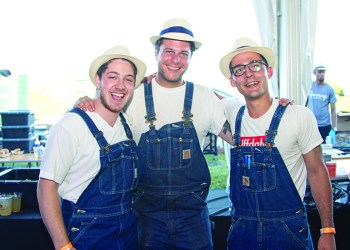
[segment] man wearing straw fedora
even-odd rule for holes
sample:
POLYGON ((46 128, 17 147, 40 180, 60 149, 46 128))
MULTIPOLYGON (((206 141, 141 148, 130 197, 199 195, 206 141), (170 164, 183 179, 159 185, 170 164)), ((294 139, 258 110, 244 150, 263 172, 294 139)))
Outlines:
POLYGON ((124 46, 115 46, 94 60, 91 64, 89 72, 90 78, 98 90, 95 100, 95 112, 85 112, 76 108, 67 113, 51 128, 41 166, 40 177, 37 193, 41 215, 56 249, 66 250, 71 249, 95 249, 134 250, 138 249, 137 226, 137 215, 132 209, 132 194, 138 183, 139 159, 137 146, 122 111, 124 107, 130 100, 136 87, 140 85, 146 71, 146 65, 140 60, 130 55, 128 49, 124 46))
POLYGON ((242 107, 230 102, 225 108, 225 114, 232 129, 234 146, 231 150, 230 188, 230 198, 233 204, 232 214, 232 223, 228 237, 228 249, 313 249, 313 243, 308 225, 306 209, 303 202, 306 186, 306 179, 308 178, 321 220, 322 226, 318 243, 318 249, 335 249, 335 245, 331 186, 326 168, 323 162, 323 157, 321 148, 322 138, 318 132, 316 120, 311 111, 303 106, 295 105, 282 107, 277 101, 272 99, 268 89, 268 80, 272 77, 275 57, 271 49, 267 47, 258 46, 255 42, 247 38, 241 38, 236 41, 231 51, 220 60, 220 69, 224 76, 229 79, 231 85, 239 90, 245 99, 246 105, 242 107))
MULTIPOLYGON (((151 84, 146 84, 135 92, 133 100, 126 111, 129 121, 142 155, 144 172, 140 181, 134 207, 139 214, 140 236, 140 249, 213 249, 209 214, 206 201, 211 181, 209 169, 202 151, 203 140, 209 131, 220 136, 224 139, 232 142, 232 137, 222 129, 225 122, 223 105, 211 89, 184 80, 183 76, 188 68, 194 51, 201 47, 201 43, 195 39, 190 25, 186 20, 179 18, 174 18, 166 21, 159 35, 153 36, 149 39, 155 47, 155 55, 158 65, 158 70, 151 84)), ((93 102, 83 98, 76 105, 83 109, 93 110, 93 102)))

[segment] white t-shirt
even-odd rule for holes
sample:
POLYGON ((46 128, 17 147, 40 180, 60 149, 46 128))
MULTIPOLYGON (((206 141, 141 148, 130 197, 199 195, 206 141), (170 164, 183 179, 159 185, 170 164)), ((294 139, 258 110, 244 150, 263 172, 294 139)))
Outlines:
MULTIPOLYGON (((96 175, 100 168, 99 147, 97 141, 92 135, 86 124, 78 114, 74 113, 68 112, 51 128, 41 165, 40 177, 52 180, 59 184, 58 193, 63 198, 71 201, 76 202, 81 194, 96 175)), ((108 143, 113 144, 127 139, 124 129, 119 117, 112 128, 97 112, 86 112, 94 122, 98 129, 102 131, 108 143)))
MULTIPOLYGON (((289 105, 284 114, 278 128, 278 133, 275 139, 275 145, 278 149, 284 161, 302 200, 305 194, 307 172, 305 164, 303 159, 303 155, 309 152, 323 141, 319 133, 315 117, 309 109, 299 105, 289 105)), ((268 130, 271 120, 280 100, 274 99, 270 109, 262 116, 256 119, 254 119, 249 116, 247 108, 245 109, 242 121, 241 132, 241 142, 243 139, 243 146, 252 145, 253 144, 259 146, 264 145, 263 143, 265 136, 265 131, 268 130)), ((240 106, 236 104, 238 103, 227 100, 226 102, 225 113, 227 119, 231 126, 234 131, 236 116, 240 106)))
MULTIPOLYGON (((201 146, 203 146, 203 140, 209 131, 214 134, 219 134, 225 122, 224 109, 224 105, 214 93, 212 90, 204 86, 194 84, 194 89, 191 113, 193 114, 193 121, 201 146)), ((156 119, 155 123, 156 129, 160 129, 164 125, 180 121, 182 121, 186 84, 175 88, 165 88, 161 86, 154 80, 152 82, 152 89, 154 105, 154 109, 156 114, 156 119)), ((126 111, 129 123, 131 127, 135 141, 138 143, 142 133, 149 131, 149 123, 145 123, 146 107, 144 97, 144 87, 140 86, 134 93, 133 99, 126 111)))

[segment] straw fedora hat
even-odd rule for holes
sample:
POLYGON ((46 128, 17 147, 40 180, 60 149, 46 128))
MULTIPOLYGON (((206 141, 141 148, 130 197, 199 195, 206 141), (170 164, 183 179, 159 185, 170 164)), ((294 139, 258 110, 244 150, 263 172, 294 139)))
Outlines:
POLYGON ((220 61, 220 69, 223 74, 226 78, 230 79, 231 75, 230 70, 230 64, 232 59, 237 55, 244 52, 255 52, 261 55, 267 60, 268 66, 269 66, 273 67, 275 62, 275 57, 273 52, 271 48, 259 46, 252 40, 248 38, 242 37, 244 38, 239 38, 235 43, 230 53, 226 54, 220 61))
POLYGON ((193 42, 195 44, 195 48, 198 49, 201 47, 202 43, 198 41, 195 40, 194 37, 191 26, 190 25, 185 19, 179 18, 171 18, 173 19, 168 19, 164 24, 162 29, 159 35, 157 36, 152 36, 150 39, 153 45, 155 45, 158 40, 162 38, 164 38, 183 41, 193 42))
POLYGON ((112 59, 123 58, 121 59, 126 59, 134 63, 137 69, 137 72, 135 84, 135 88, 137 88, 141 83, 141 82, 145 75, 147 69, 146 64, 137 58, 130 55, 129 51, 125 46, 119 45, 108 50, 102 55, 98 56, 97 58, 93 60, 90 66, 89 73, 90 78, 93 83, 95 84, 95 76, 99 68, 105 63, 112 59))

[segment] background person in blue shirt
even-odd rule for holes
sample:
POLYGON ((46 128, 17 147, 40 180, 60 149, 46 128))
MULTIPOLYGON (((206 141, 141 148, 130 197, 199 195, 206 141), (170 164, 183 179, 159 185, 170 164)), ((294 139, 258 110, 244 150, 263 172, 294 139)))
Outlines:
POLYGON ((311 109, 316 118, 318 126, 319 131, 323 139, 323 143, 325 143, 325 139, 329 134, 332 128, 336 130, 337 123, 336 106, 335 104, 337 100, 333 87, 325 82, 324 83, 326 67, 322 65, 314 67, 314 75, 316 76, 316 80, 312 84, 311 89, 308 95, 307 102, 307 107, 311 109), (331 114, 330 116, 329 105, 330 106, 331 114))

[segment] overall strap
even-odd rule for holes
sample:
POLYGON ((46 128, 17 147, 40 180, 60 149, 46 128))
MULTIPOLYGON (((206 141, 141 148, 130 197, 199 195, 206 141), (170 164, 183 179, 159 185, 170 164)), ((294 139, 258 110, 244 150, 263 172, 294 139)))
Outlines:
POLYGON ((237 115, 235 123, 235 128, 233 138, 233 145, 237 147, 238 146, 240 145, 240 141, 241 125, 242 119, 244 112, 246 106, 245 105, 241 107, 238 112, 237 115))
POLYGON ((143 82, 144 90, 144 94, 146 110, 147 113, 145 117, 146 121, 146 123, 150 123, 149 128, 154 130, 155 128, 154 121, 156 121, 156 114, 154 110, 154 106, 152 88, 152 84, 144 83, 143 82))
POLYGON ((98 129, 92 120, 85 112, 78 108, 74 108, 69 111, 70 112, 75 113, 81 116, 84 121, 88 127, 92 134, 96 140, 101 149, 107 148, 109 145, 104 136, 103 137, 103 132, 99 130, 98 129))
MULTIPOLYGON (((266 146, 269 148, 273 146, 275 137, 277 134, 277 130, 279 126, 282 117, 287 107, 288 106, 285 106, 279 105, 275 111, 271 122, 269 128, 266 132, 266 146)), ((235 132, 233 136, 233 142, 236 147, 240 144, 240 140, 241 124, 245 108, 245 105, 240 108, 240 109, 237 114, 236 120, 235 123, 235 132)))
POLYGON ((266 132, 266 147, 270 148, 271 147, 274 145, 274 141, 277 134, 278 128, 282 117, 288 105, 286 106, 278 105, 277 109, 275 111, 272 119, 268 130, 266 132))
POLYGON ((191 82, 186 82, 186 89, 184 102, 183 115, 182 119, 184 120, 184 124, 186 125, 189 124, 192 120, 193 115, 191 112, 193 96, 194 88, 194 84, 191 82))
POLYGON ((126 120, 121 112, 120 111, 119 116, 120 118, 126 134, 128 138, 128 139, 132 140, 133 138, 133 136, 130 128, 126 121, 126 120))

